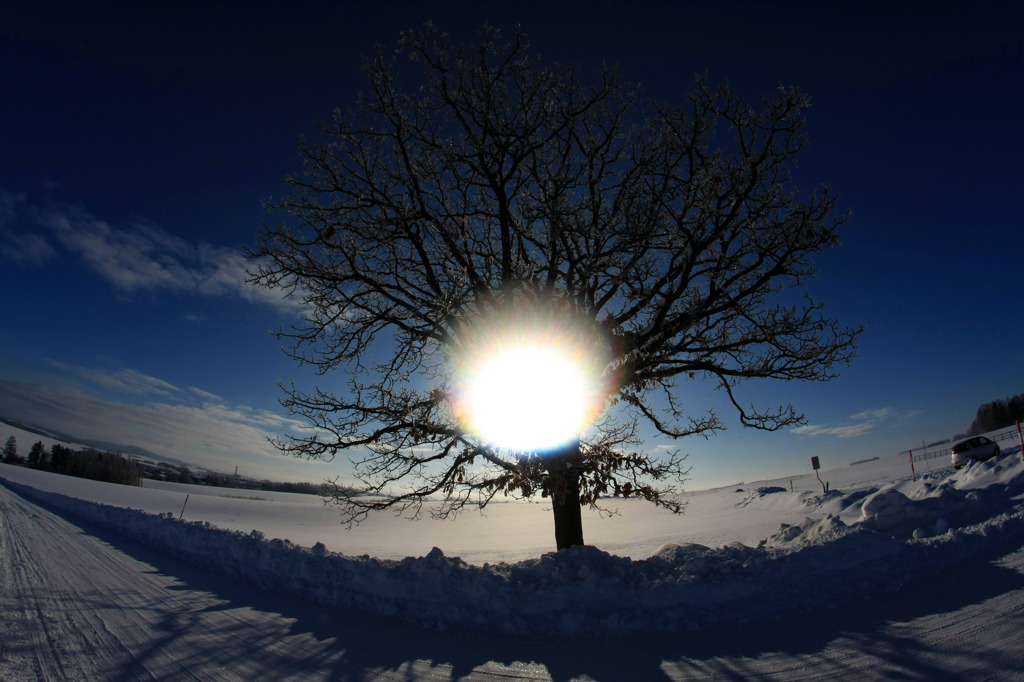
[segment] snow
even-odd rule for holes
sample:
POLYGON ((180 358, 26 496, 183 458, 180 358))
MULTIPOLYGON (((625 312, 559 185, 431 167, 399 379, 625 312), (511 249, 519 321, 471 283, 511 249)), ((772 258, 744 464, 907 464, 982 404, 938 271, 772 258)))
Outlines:
POLYGON ((589 545, 553 553, 550 508, 543 504, 507 503, 490 506, 484 516, 466 513, 454 521, 417 520, 378 516, 350 532, 340 528, 335 513, 314 496, 151 483, 143 488, 116 486, 0 464, 0 482, 23 499, 94 524, 208 570, 272 592, 437 631, 529 637, 590 638, 624 634, 690 633, 796 616, 823 607, 838 611, 866 600, 884 599, 915 581, 938 575, 962 563, 1024 539, 1024 468, 1019 449, 1003 443, 1003 456, 956 471, 940 466, 912 480, 906 459, 890 456, 820 474, 830 487, 826 494, 814 475, 687 493, 686 515, 674 516, 643 503, 617 503, 620 514, 609 518, 587 513, 583 526, 589 545))

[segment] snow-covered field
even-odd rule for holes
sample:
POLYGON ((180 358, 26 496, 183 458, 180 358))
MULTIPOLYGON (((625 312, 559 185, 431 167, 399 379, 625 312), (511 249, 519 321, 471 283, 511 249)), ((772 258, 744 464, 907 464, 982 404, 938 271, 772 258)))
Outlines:
MULTIPOLYGON (((1017 551, 1024 542, 1024 468, 1019 447, 1003 441, 1003 456, 955 472, 940 461, 913 482, 906 459, 889 457, 821 473, 831 486, 826 495, 813 475, 688 493, 686 515, 674 516, 642 503, 618 503, 620 515, 606 518, 588 514, 583 521, 588 547, 552 553, 551 511, 544 503, 507 503, 491 505, 484 516, 468 512, 455 521, 407 520, 379 516, 349 532, 339 526, 334 512, 315 497, 146 482, 146 488, 115 486, 0 465, 0 482, 16 497, 151 547, 193 565, 275 594, 294 595, 306 602, 459 637, 484 633, 523 640, 555 637, 565 641, 651 633, 687 636, 746 628, 767 628, 812 614, 863 613, 864 603, 881 603, 922 580, 932 585, 967 562, 1017 551)), ((1024 663, 1010 671, 1000 657, 991 677, 1024 676, 1024 663)))

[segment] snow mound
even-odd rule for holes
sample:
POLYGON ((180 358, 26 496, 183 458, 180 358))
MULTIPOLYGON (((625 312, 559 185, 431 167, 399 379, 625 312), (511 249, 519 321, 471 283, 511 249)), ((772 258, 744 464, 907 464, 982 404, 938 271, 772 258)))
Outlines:
POLYGON ((861 505, 860 523, 866 527, 901 537, 925 538, 943 534, 951 528, 978 523, 1006 508, 1013 498, 1024 490, 1024 479, 1018 462, 1009 467, 1001 463, 973 463, 962 475, 945 479, 937 484, 926 478, 908 493, 896 487, 885 488, 868 494, 861 505))
POLYGON ((870 488, 846 493, 839 490, 833 490, 824 495, 817 495, 805 500, 805 507, 827 514, 839 515, 859 508, 865 498, 878 490, 877 488, 870 488))
MULTIPOLYGON (((737 506, 746 507, 764 498, 769 496, 788 492, 785 488, 776 486, 766 486, 757 488, 746 496, 737 506)), ((737 490, 739 493, 741 490, 737 490)))
MULTIPOLYGON (((586 637, 655 632, 684 632, 804 613, 826 602, 833 606, 894 591, 916 576, 933 573, 1009 541, 1024 539, 1024 504, 1012 497, 1024 491, 1024 464, 975 463, 959 475, 895 484, 880 489, 830 494, 812 504, 842 512, 850 522, 831 512, 808 516, 802 523, 786 525, 753 548, 736 541, 714 549, 700 544, 666 544, 646 559, 637 560, 584 546, 513 563, 472 565, 435 547, 424 556, 390 560, 331 552, 320 542, 309 548, 281 539, 269 539, 257 529, 249 533, 219 528, 206 522, 180 520, 171 513, 157 514, 80 499, 0 479, 18 494, 174 555, 194 564, 268 590, 288 593, 325 605, 349 608, 436 630, 484 632, 520 637, 547 636, 586 637)), ((801 494, 768 488, 755 491, 748 499, 773 498, 786 505, 801 504, 801 494)))
POLYGON ((788 545, 799 545, 824 542, 837 539, 848 533, 849 527, 841 519, 830 514, 823 519, 806 518, 804 522, 795 525, 787 524, 782 524, 779 532, 767 539, 765 543, 773 546, 788 545))

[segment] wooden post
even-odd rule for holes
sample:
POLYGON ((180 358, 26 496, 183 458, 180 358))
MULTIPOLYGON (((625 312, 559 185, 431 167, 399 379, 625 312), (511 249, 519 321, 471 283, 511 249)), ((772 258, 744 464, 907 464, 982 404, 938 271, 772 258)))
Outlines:
POLYGON ((916 482, 916 474, 913 457, 912 450, 909 450, 908 452, 910 460, 910 463, 912 471, 913 481, 916 482))

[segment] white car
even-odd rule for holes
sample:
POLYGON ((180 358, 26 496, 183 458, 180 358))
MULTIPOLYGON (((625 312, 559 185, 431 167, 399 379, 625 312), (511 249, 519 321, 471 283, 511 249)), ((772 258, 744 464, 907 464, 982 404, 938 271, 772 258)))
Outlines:
POLYGON ((954 445, 952 449, 952 464, 955 469, 960 469, 972 461, 984 461, 1001 454, 998 444, 983 436, 975 436, 975 437, 962 441, 954 445))

